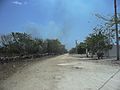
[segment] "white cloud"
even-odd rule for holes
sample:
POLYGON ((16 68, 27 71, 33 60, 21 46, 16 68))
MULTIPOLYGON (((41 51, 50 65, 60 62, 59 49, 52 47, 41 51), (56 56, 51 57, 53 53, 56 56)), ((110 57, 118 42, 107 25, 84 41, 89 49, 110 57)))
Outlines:
POLYGON ((19 5, 26 5, 27 3, 28 2, 23 2, 17 1, 13 1, 12 4, 19 5))
POLYGON ((13 1, 12 3, 16 5, 22 5, 23 3, 19 1, 13 1))

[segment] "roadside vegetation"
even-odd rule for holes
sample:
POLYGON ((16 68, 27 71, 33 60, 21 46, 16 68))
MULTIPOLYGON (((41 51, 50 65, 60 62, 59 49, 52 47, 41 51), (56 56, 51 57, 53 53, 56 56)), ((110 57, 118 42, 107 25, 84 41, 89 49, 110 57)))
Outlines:
POLYGON ((65 45, 64 45, 57 39, 48 39, 44 40, 39 38, 34 38, 30 35, 26 33, 12 32, 12 33, 5 35, 1 35, 0 38, 0 56, 1 62, 8 61, 16 60, 20 59, 19 60, 23 59, 38 58, 44 56, 53 55, 57 55, 66 53, 68 51, 65 49, 65 45))
MULTIPOLYGON (((93 32, 87 36, 85 40, 77 45, 75 45, 77 46, 73 48, 68 52, 71 54, 75 53, 80 54, 86 54, 88 58, 88 54, 89 52, 92 58, 94 56, 92 55, 97 55, 99 60, 101 56, 101 58, 102 58, 104 54, 104 52, 109 50, 113 48, 112 47, 115 43, 115 26, 114 28, 115 24, 115 18, 114 16, 106 18, 98 14, 96 14, 96 17, 104 21, 105 22, 101 25, 97 25, 97 26, 93 28, 93 32)), ((120 14, 118 14, 117 23, 119 26, 120 24, 120 14)))

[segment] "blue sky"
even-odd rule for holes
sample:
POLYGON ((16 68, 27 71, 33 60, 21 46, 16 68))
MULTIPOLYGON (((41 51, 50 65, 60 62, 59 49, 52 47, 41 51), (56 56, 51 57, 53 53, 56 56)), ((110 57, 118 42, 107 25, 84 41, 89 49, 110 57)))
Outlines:
MULTIPOLYGON (((32 36, 41 38, 45 39, 46 38, 55 39, 57 38, 61 40, 63 44, 65 44, 68 49, 75 46, 75 40, 78 40, 79 42, 83 41, 88 34, 92 32, 92 28, 101 23, 103 21, 101 20, 96 18, 94 14, 98 13, 105 16, 113 15, 114 10, 113 5, 113 0, 0 0, 0 34, 4 34, 12 32, 26 32, 32 34, 32 36)), ((118 0, 118 5, 120 5, 120 1, 118 0)), ((120 10, 118 7, 118 11, 120 10)))

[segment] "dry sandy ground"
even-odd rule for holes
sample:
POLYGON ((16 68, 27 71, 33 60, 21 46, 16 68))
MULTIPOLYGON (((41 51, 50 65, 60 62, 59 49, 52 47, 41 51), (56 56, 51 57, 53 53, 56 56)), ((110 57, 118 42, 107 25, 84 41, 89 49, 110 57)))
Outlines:
POLYGON ((67 55, 63 55, 52 58, 47 59, 30 64, 20 69, 12 75, 9 77, 3 80, 1 80, 0 85, 0 90, 120 90, 120 74, 119 69, 120 69, 119 65, 115 64, 112 64, 111 61, 106 61, 102 60, 100 61, 92 60, 88 60, 84 58, 80 58, 79 56, 73 56, 66 54, 67 55))

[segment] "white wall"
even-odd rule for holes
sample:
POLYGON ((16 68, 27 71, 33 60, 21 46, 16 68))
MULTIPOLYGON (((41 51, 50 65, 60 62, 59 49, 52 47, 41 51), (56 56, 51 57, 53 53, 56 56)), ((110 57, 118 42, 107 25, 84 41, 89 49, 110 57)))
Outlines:
MULTIPOLYGON (((117 54, 115 53, 117 52, 116 49, 116 45, 114 45, 112 49, 108 51, 107 50, 104 54, 104 56, 116 57, 117 54)), ((119 49, 120 51, 120 46, 119 49)), ((120 52, 119 55, 120 57, 120 52)))

